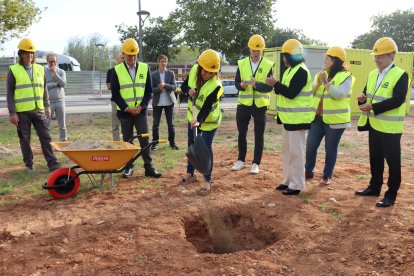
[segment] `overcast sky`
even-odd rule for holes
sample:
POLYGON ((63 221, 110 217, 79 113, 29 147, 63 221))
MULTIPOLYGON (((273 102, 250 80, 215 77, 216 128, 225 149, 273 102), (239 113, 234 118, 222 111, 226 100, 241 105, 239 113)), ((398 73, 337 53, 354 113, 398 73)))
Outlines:
MULTIPOLYGON (((26 36, 31 38, 39 50, 52 51, 62 53, 70 38, 75 36, 86 37, 96 32, 101 34, 108 40, 110 45, 118 44, 119 38, 114 25, 124 23, 128 25, 138 24, 138 0, 35 0, 37 7, 48 7, 42 15, 40 22, 34 24, 21 38, 26 36)), ((327 0, 298 1, 286 0, 277 0, 275 7, 277 20, 276 25, 277 27, 302 29, 305 36, 327 42, 329 46, 336 46, 348 47, 354 38, 363 33, 369 31, 371 25, 370 18, 374 15, 391 13, 399 9, 406 10, 414 7, 414 0, 378 0, 374 1, 358 0, 337 1, 327 0)), ((152 17, 167 16, 175 7, 175 0, 141 0, 141 9, 149 11, 152 17)), ((20 39, 15 39, 5 44, 0 56, 12 56, 20 39)))

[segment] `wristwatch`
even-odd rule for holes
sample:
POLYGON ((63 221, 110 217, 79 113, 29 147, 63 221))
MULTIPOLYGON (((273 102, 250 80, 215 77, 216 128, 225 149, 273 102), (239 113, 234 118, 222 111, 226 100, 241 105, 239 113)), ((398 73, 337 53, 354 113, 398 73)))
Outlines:
POLYGON ((326 80, 324 80, 323 83, 325 85, 329 82, 326 80))

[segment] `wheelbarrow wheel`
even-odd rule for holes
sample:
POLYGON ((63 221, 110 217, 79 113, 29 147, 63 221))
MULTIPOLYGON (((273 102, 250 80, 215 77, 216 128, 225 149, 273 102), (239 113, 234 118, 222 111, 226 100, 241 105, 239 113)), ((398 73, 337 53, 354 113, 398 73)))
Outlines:
MULTIPOLYGON (((76 194, 78 190, 80 185, 80 180, 78 176, 76 178, 67 183, 65 186, 53 188, 54 189, 48 189, 49 193, 53 198, 57 199, 61 199, 70 197, 76 194)), ((50 176, 47 182, 47 186, 50 187, 57 185, 62 185, 71 177, 75 177, 77 173, 73 170, 68 168, 61 168, 54 171, 50 176)))

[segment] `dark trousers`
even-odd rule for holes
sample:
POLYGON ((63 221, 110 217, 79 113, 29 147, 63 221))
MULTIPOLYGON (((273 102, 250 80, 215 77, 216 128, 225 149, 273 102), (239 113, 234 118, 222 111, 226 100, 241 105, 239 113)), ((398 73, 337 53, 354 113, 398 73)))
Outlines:
POLYGON ((384 196, 392 200, 395 200, 397 196, 397 192, 401 183, 401 148, 400 143, 402 134, 390 134, 377 131, 371 128, 369 131, 369 150, 370 158, 371 178, 369 186, 372 190, 380 192, 383 183, 384 163, 384 159, 386 160, 389 168, 389 175, 387 184, 388 186, 388 190, 384 196))
POLYGON ((48 119, 43 111, 30 111, 28 112, 19 112, 17 113, 19 120, 17 131, 20 143, 21 151, 23 156, 23 160, 26 166, 30 166, 33 165, 33 153, 30 145, 31 133, 32 124, 37 133, 41 146, 43 154, 49 168, 56 164, 57 160, 53 152, 52 148, 50 144, 51 140, 50 131, 48 124, 48 119))
MULTIPOLYGON (((216 129, 209 131, 202 131, 199 129, 197 130, 202 133, 201 134, 201 135, 206 144, 210 154, 211 160, 211 167, 213 170, 214 161, 213 163, 213 158, 212 143, 217 129, 216 129)), ((188 146, 189 146, 194 143, 194 132, 192 128, 191 127, 190 123, 188 123, 188 146)), ((187 173, 189 173, 193 174, 195 170, 195 169, 190 162, 187 162, 187 173)), ((208 174, 204 175, 204 179, 208 182, 212 181, 211 180, 211 172, 208 174)))
POLYGON ((175 140, 175 127, 173 123, 174 117, 174 105, 169 105, 171 106, 157 106, 153 107, 153 118, 152 133, 153 141, 155 141, 159 140, 159 128, 162 112, 164 108, 165 114, 165 115, 168 127, 168 138, 170 145, 171 146, 172 146, 176 145, 175 140))
POLYGON ((258 108, 253 104, 252 106, 248 106, 240 105, 237 106, 236 117, 238 132, 238 147, 239 151, 238 160, 245 162, 246 155, 247 151, 247 133, 249 124, 251 117, 253 117, 254 123, 254 133, 255 137, 254 152, 254 158, 252 163, 260 164, 262 156, 264 144, 264 134, 266 123, 266 114, 267 108, 265 107, 258 108))
MULTIPOLYGON (((122 133, 123 137, 123 141, 127 142, 133 137, 134 133, 134 126, 138 134, 144 134, 148 133, 148 127, 146 113, 144 113, 137 116, 119 117, 121 125, 122 133)), ((150 148, 147 148, 142 154, 142 158, 144 162, 144 168, 147 170, 152 168, 152 159, 150 156, 150 148)), ((149 144, 149 137, 143 137, 138 138, 140 145, 141 149, 142 149, 149 144)))

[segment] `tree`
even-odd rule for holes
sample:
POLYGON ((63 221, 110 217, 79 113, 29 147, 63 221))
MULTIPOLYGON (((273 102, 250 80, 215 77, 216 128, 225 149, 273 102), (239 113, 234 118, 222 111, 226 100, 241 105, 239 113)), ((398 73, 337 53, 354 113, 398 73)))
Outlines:
POLYGON ((109 57, 113 58, 114 53, 112 48, 106 47, 107 41, 101 34, 96 33, 86 38, 73 37, 69 39, 68 45, 65 49, 65 53, 75 58, 80 64, 82 70, 88 70, 90 71, 94 69, 96 70, 103 71, 109 68, 109 57), (99 43, 105 45, 101 50, 95 45, 99 43), (102 68, 100 68, 99 58, 102 57, 102 68))
POLYGON ((280 28, 274 28, 276 29, 272 32, 273 34, 267 42, 266 45, 268 47, 275 47, 282 46, 285 41, 292 38, 299 40, 303 45, 314 46, 326 46, 326 43, 322 41, 309 38, 303 34, 302 30, 296 29, 292 29, 288 28, 284 29, 280 28))
POLYGON ((176 25, 181 31, 182 41, 193 49, 198 49, 203 50, 211 48, 223 53, 231 60, 247 52, 247 43, 250 36, 256 33, 260 34, 266 38, 273 28, 272 8, 276 0, 251 1, 252 0, 176 0, 178 8, 170 15, 170 19, 174 21, 176 25))
POLYGON ((0 45, 9 40, 13 38, 20 37, 31 25, 39 20, 42 12, 35 4, 33 0, 2 0, 0 4, 0 45))
POLYGON ((352 48, 365 48, 372 49, 373 46, 376 40, 382 37, 387 36, 393 38, 398 46, 399 51, 414 51, 414 9, 410 9, 405 11, 399 10, 387 15, 378 15, 371 18, 372 23, 370 32, 358 36, 352 43, 352 48))
MULTIPOLYGON (((175 37, 176 32, 175 28, 171 28, 170 22, 161 18, 163 17, 159 17, 150 20, 150 26, 143 29, 143 33, 142 37, 143 41, 143 60, 147 61, 151 61, 155 62, 160 54, 165 54, 170 58, 174 58, 178 51, 178 47, 175 37)), ((135 38, 138 42, 139 38, 139 34, 138 30, 136 26, 128 26, 124 24, 119 24, 121 25, 116 25, 117 30, 120 35, 120 40, 121 42, 128 38, 135 38)))

